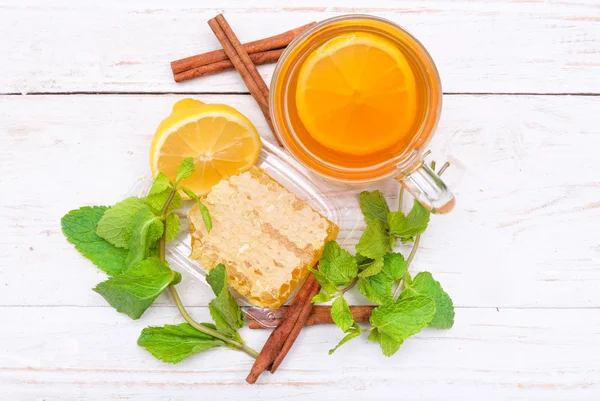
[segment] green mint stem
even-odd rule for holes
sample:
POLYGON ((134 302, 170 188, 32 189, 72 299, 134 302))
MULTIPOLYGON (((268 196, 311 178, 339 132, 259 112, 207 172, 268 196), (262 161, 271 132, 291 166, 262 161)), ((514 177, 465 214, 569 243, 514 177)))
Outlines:
MULTIPOLYGON (((409 255, 407 259, 407 269, 409 268, 411 263, 415 256, 419 245, 421 235, 417 235, 415 238, 414 244, 409 255)), ((402 289, 403 277, 399 282, 398 286, 395 289, 393 295, 393 299, 397 299, 402 289)), ((446 162, 440 169, 437 174, 440 176, 443 174, 450 165, 450 162, 446 162)), ((403 191, 404 191, 404 187, 401 187, 400 193, 399 198, 400 196, 400 202, 399 211, 401 211, 403 191)), ((436 164, 434 159, 431 163, 432 169, 435 169, 436 164)))
POLYGON ((402 211, 403 199, 404 191, 405 189, 403 185, 402 184, 400 190, 399 194, 399 198, 398 211, 402 211))
MULTIPOLYGON (((258 352, 249 347, 230 338, 218 331, 202 325, 194 320, 193 319, 186 310, 174 285, 170 284, 168 288, 180 313, 186 322, 199 331, 212 336, 221 340, 241 351, 256 359, 258 356, 258 352)), ((164 262, 166 262, 166 231, 165 229, 159 243, 159 253, 160 259, 164 262)), ((161 212, 161 219, 164 221, 168 212, 168 208, 177 191, 176 185, 174 187, 161 212)))
MULTIPOLYGON (((174 186, 170 194, 165 203, 161 212, 161 219, 164 223, 168 212, 168 208, 175 195, 177 191, 176 185, 174 186)), ((159 242, 159 256, 162 261, 166 261, 166 256, 165 252, 166 248, 166 230, 164 230, 163 234, 159 242)))
POLYGON ((421 235, 417 235, 415 238, 414 244, 409 255, 407 259, 407 268, 409 267, 416 254, 418 248, 421 235))
POLYGON ((342 293, 345 293, 351 289, 356 285, 358 281, 358 277, 357 277, 353 279, 351 283, 346 286, 346 287, 342 289, 342 293))
MULTIPOLYGON (((417 235, 415 238, 414 244, 409 255, 407 259, 407 269, 409 268, 411 263, 415 256, 419 245, 421 235, 417 235)), ((393 295, 393 299, 396 300, 400 294, 401 291, 404 278, 402 278, 399 283, 397 287, 395 289, 393 295)))
POLYGON ((180 313, 187 323, 199 331, 217 338, 223 341, 254 358, 258 358, 258 352, 247 346, 231 339, 218 331, 202 325, 193 320, 184 307, 177 291, 174 285, 169 285, 169 289, 177 307, 180 313))
POLYGON ((166 241, 164 236, 160 238, 159 243, 159 256, 160 258, 163 262, 166 261, 165 251, 166 247, 166 241))
POLYGON ((164 219, 165 219, 168 211, 168 208, 175 195, 177 191, 177 189, 174 185, 173 189, 170 194, 166 201, 161 213, 161 218, 164 219))

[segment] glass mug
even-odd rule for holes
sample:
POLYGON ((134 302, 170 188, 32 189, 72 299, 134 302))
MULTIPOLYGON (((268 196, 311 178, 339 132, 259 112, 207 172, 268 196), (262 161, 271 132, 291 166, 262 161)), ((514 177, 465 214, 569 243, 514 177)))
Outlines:
POLYGON ((275 69, 271 83, 269 101, 271 117, 276 133, 287 150, 304 166, 326 178, 353 183, 363 183, 394 176, 412 196, 434 213, 446 213, 453 209, 454 196, 433 170, 423 162, 422 155, 437 126, 441 111, 442 93, 440 80, 435 64, 421 43, 399 26, 388 20, 368 15, 344 15, 324 20, 297 37, 283 53, 275 69), (344 67, 351 72, 355 83, 371 80, 375 92, 366 95, 357 92, 349 93, 348 84, 352 79, 323 75, 323 66, 344 63, 343 57, 353 62, 344 67), (336 92, 337 81, 346 102, 352 102, 353 112, 346 112, 329 104, 341 98, 336 92), (378 63, 396 63, 405 75, 386 75, 377 68, 378 63), (371 57, 369 74, 354 68, 360 57, 371 57), (334 53, 351 43, 357 45, 344 53, 334 53), (355 134, 346 141, 344 129, 355 134), (376 48, 371 56, 366 56, 370 46, 376 48), (335 55, 329 60, 324 55, 335 55), (349 128, 340 128, 345 123, 349 128), (314 129, 309 132, 307 125, 314 129), (335 121, 336 117, 345 121, 335 121))

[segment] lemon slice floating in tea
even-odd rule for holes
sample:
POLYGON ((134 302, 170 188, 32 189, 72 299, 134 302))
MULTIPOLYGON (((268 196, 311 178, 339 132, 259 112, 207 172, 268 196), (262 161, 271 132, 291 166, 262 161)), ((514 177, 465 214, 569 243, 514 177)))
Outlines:
POLYGON ((258 132, 252 123, 243 115, 232 107, 220 104, 207 104, 191 99, 185 99, 175 104, 171 115, 160 123, 153 140, 150 153, 150 164, 153 176, 156 177, 160 171, 174 181, 178 167, 182 160, 188 157, 193 157, 195 161, 195 172, 181 184, 200 195, 208 193, 212 187, 222 179, 239 173, 252 167, 257 161, 262 145, 258 132))
POLYGON ((415 76, 406 58, 397 46, 388 38, 365 32, 353 32, 339 35, 329 40, 309 55, 300 69, 296 94, 297 111, 302 122, 312 137, 323 146, 336 151, 357 155, 374 153, 386 149, 409 135, 417 113, 415 76))

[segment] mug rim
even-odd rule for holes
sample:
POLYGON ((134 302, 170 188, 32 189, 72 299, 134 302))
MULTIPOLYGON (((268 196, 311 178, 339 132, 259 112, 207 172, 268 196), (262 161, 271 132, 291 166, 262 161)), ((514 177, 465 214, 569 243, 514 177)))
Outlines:
MULTIPOLYGON (((313 172, 325 178, 341 182, 356 183, 368 183, 392 176, 407 173, 418 167, 420 158, 436 130, 440 119, 443 99, 443 93, 441 85, 441 81, 437 67, 430 54, 421 42, 407 30, 394 22, 385 18, 366 14, 345 14, 324 19, 300 34, 290 42, 278 60, 272 75, 269 93, 269 114, 276 132, 274 133, 279 139, 289 154, 303 166, 313 172), (413 154, 403 155, 402 153, 379 165, 390 165, 390 171, 376 176, 363 178, 344 178, 330 175, 311 166, 307 163, 292 150, 287 138, 281 133, 280 124, 276 116, 275 109, 276 84, 285 60, 295 48, 316 31, 336 22, 355 19, 375 21, 384 23, 406 34, 423 53, 425 61, 419 62, 421 68, 432 67, 427 73, 434 85, 428 83, 429 90, 433 92, 437 88, 439 101, 435 110, 429 108, 414 138, 416 139, 423 136, 423 131, 431 117, 429 115, 433 113, 434 120, 429 133, 419 149, 413 149, 413 154)), ((350 174, 363 171, 359 168, 336 167, 335 169, 344 171, 350 174)), ((318 161, 311 154, 307 156, 318 161)), ((371 166, 372 169, 379 166, 371 166)))

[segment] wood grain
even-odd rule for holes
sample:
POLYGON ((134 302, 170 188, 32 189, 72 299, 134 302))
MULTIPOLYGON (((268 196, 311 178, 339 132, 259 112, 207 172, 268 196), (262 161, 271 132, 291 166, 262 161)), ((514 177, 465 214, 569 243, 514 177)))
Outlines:
MULTIPOLYGON (((71 0, 3 0, 0 5, 0 167, 0 391, 2 399, 23 401, 104 400, 276 399, 486 400, 597 400, 600 393, 599 346, 600 320, 600 247, 596 236, 600 222, 600 182, 596 160, 600 142, 598 114, 600 107, 600 7, 597 0, 560 1, 308 0, 301 3, 288 0, 225 0, 216 4, 186 0, 163 2, 132 1, 78 2, 71 0), (169 61, 219 47, 204 21, 223 11, 243 42, 269 36, 310 21, 348 13, 373 13, 400 23, 424 43, 436 61, 446 94, 440 126, 430 148, 438 162, 448 159, 454 164, 445 176, 457 195, 457 209, 448 216, 434 217, 410 270, 430 270, 454 299, 457 309, 455 328, 449 331, 426 330, 405 343, 397 356, 385 359, 375 345, 361 338, 326 356, 343 334, 333 326, 310 327, 276 375, 265 375, 258 386, 246 386, 243 380, 253 361, 231 350, 212 350, 175 366, 157 361, 135 343, 143 327, 182 322, 169 298, 163 295, 139 322, 117 313, 90 289, 106 277, 72 249, 60 234, 59 221, 64 212, 82 205, 113 204, 147 173, 148 145, 158 123, 186 93, 201 93, 201 101, 229 103, 250 118, 267 141, 274 141, 258 109, 236 73, 230 72, 179 84, 172 82, 169 61)), ((346 248, 352 249, 363 226, 355 195, 363 189, 380 189, 393 206, 397 203, 398 184, 392 179, 363 187, 332 183, 326 192, 342 215, 340 234, 346 248)), ((185 272, 179 291, 197 320, 208 320, 209 290, 185 272)), ((243 337, 257 349, 270 331, 243 329, 243 337)), ((355 290, 348 296, 350 305, 366 302, 355 290)), ((274 66, 260 66, 259 71, 268 83, 274 66)))
MULTIPOLYGON (((442 120, 431 147, 437 160, 449 159, 453 164, 446 177, 458 197, 456 210, 448 216, 434 217, 413 264, 413 271, 428 270, 443 283, 459 307, 599 307, 600 297, 595 284, 600 279, 597 239, 593 235, 600 220, 600 182, 597 175, 596 154, 600 141, 595 114, 600 107, 600 97, 566 97, 446 96, 442 120)), ((148 145, 159 121, 182 96, 0 96, 0 131, 5 139, 0 150, 0 162, 7 173, 0 176, 0 185, 7 189, 0 198, 0 245, 5 252, 0 252, 0 305, 106 305, 101 297, 90 291, 105 276, 72 249, 60 233, 59 220, 68 210, 84 205, 111 204, 121 199, 147 170, 148 145), (68 291, 56 291, 68 282, 68 291), (26 282, 31 291, 23 291, 26 282)), ((338 207, 344 207, 341 236, 351 250, 361 231, 352 231, 353 226, 364 227, 355 195, 365 187, 333 186, 328 190, 338 207)), ((205 102, 226 102, 250 117, 262 134, 270 135, 259 110, 249 95, 199 96, 205 102)), ((190 305, 206 305, 212 295, 187 275, 180 286, 183 300, 190 305)), ((366 188, 383 190, 391 205, 396 205, 398 185, 390 179, 366 188)), ((348 301, 358 305, 365 300, 358 294, 348 301)), ((171 304, 169 299, 161 297, 158 304, 171 304)), ((398 250, 407 254, 409 247, 398 246, 398 250)))
MULTIPOLYGON (((188 400, 197 395, 237 399, 242 393, 245 399, 281 399, 285 400, 328 399, 365 399, 398 400, 398 393, 409 399, 464 400, 507 400, 547 401, 551 400, 596 400, 600 386, 598 366, 599 343, 588 333, 600 331, 600 309, 582 309, 576 314, 571 310, 459 309, 455 327, 448 331, 428 329, 406 342, 395 357, 385 358, 375 344, 363 337, 343 346, 330 357, 326 354, 344 334, 332 327, 311 327, 290 353, 285 365, 274 375, 262 375, 259 386, 248 386, 243 380, 253 361, 244 354, 225 349, 211 350, 176 365, 161 364, 135 342, 144 326, 181 322, 175 308, 153 308, 138 322, 107 308, 12 308, 0 308, 3 324, 0 334, 0 386, 6 399, 33 400, 42 398, 46 400, 85 399, 91 401, 118 400, 188 400)), ((258 347, 266 338, 268 331, 243 329, 242 335, 250 345, 258 347)), ((190 312, 200 320, 210 318, 207 308, 192 308, 190 312)))
MULTIPOLYGON (((227 0, 214 4, 178 0, 163 4, 150 4, 142 0, 123 2, 113 0, 100 2, 17 0, 4 1, 0 14, 0 37, 8 38, 0 42, 0 54, 5 55, 0 66, 0 93, 63 92, 79 91, 94 92, 246 92, 244 85, 235 72, 179 84, 172 82, 169 65, 170 61, 218 48, 218 43, 206 25, 201 23, 221 12, 225 14, 242 41, 249 41, 278 33, 307 22, 348 13, 372 13, 392 20, 407 28, 429 49, 440 70, 444 90, 448 92, 557 93, 600 93, 600 82, 597 78, 600 53, 600 11, 597 0, 561 1, 515 1, 375 0, 366 3, 362 0, 311 0, 300 3, 288 1, 264 0, 250 3, 237 0, 227 0)), ((273 66, 262 66, 259 71, 269 83, 273 66)))

